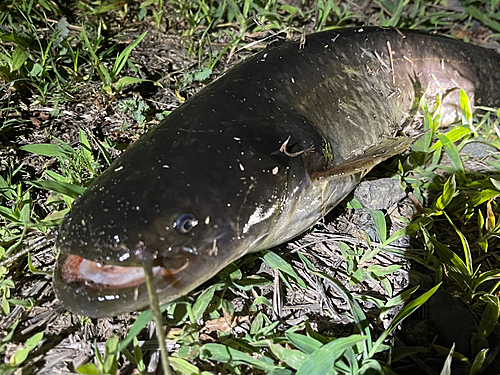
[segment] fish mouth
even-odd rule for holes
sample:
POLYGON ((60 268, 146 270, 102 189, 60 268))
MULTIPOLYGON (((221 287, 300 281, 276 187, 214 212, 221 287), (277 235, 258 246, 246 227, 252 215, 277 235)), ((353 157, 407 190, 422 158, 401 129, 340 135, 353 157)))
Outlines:
MULTIPOLYGON (((89 289, 98 290, 114 290, 135 287, 145 283, 146 281, 144 267, 128 267, 112 265, 105 265, 101 263, 89 260, 74 254, 69 254, 63 262, 60 272, 60 277, 65 284, 75 286, 83 286, 89 289)), ((154 277, 168 278, 175 275, 183 270, 188 266, 189 262, 176 269, 170 269, 160 266, 153 266, 152 271, 154 277)))

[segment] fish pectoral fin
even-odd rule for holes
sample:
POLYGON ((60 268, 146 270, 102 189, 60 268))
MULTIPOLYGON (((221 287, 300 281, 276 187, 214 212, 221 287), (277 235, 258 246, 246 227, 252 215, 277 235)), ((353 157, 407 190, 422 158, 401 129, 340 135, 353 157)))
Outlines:
POLYGON ((398 137, 385 138, 379 143, 368 148, 360 155, 350 158, 339 164, 322 170, 310 172, 309 175, 312 181, 320 181, 331 180, 353 175, 359 174, 361 179, 365 175, 376 165, 387 159, 404 151, 413 143, 414 139, 403 136, 398 137))

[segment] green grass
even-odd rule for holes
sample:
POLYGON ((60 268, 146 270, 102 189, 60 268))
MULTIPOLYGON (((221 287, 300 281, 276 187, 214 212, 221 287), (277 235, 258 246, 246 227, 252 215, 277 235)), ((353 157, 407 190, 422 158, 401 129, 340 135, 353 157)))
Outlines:
MULTIPOLYGON (((292 257, 287 251, 267 251, 245 257, 222 271, 210 286, 162 307, 169 330, 166 341, 177 345, 169 360, 175 372, 185 374, 215 373, 330 374, 394 373, 390 370, 402 360, 415 357, 420 349, 401 345, 396 336, 399 324, 421 306, 438 287, 450 289, 464 300, 479 319, 472 357, 463 359, 473 375, 496 353, 486 339, 491 335, 498 337, 500 266, 496 245, 500 232, 500 219, 496 199, 500 194, 500 160, 488 161, 493 170, 490 174, 468 172, 458 151, 474 139, 499 150, 500 111, 483 109, 480 117, 471 113, 469 99, 461 93, 462 121, 447 132, 439 128, 440 111, 422 100, 422 119, 426 133, 412 147, 411 153, 399 159, 394 176, 421 206, 404 228, 390 234, 384 213, 377 211, 370 212, 378 234, 378 243, 365 236, 355 245, 344 240, 334 244, 343 257, 350 286, 362 285, 367 279, 385 291, 385 296, 369 299, 376 309, 365 311, 366 301, 312 262, 304 248, 292 257), (335 290, 348 306, 349 325, 318 331, 316 323, 306 320, 290 328, 273 315, 274 302, 259 292, 273 283, 266 278, 247 273, 253 263, 270 265, 282 287, 299 293, 308 287, 306 277, 321 280, 335 290), (433 278, 433 285, 427 289, 414 287, 395 295, 390 276, 407 265, 399 264, 384 267, 369 263, 380 254, 403 254, 390 243, 408 234, 421 248, 407 257, 433 278), (230 296, 245 296, 247 307, 248 330, 229 329, 211 333, 209 343, 203 330, 212 322, 224 327, 241 313, 230 296), (381 324, 394 307, 403 305, 384 329, 381 324), (444 154, 451 160, 445 168, 439 162, 444 154)), ((56 228, 77 196, 108 166, 119 145, 117 139, 134 137, 168 113, 132 95, 137 84, 152 83, 139 75, 133 52, 154 29, 164 32, 167 20, 195 63, 156 84, 172 90, 178 98, 188 95, 212 79, 214 71, 223 70, 226 58, 249 44, 248 34, 264 30, 300 32, 367 24, 412 28, 456 34, 459 25, 467 39, 474 38, 473 30, 479 25, 494 32, 489 38, 499 40, 500 1, 463 1, 462 12, 446 7, 443 1, 379 1, 362 10, 353 2, 318 1, 310 7, 265 1, 148 1, 141 4, 112 1, 78 1, 72 10, 62 9, 54 2, 42 0, 22 1, 6 0, 0 6, 0 98, 0 133, 12 157, 4 157, 0 177, 0 294, 4 318, 18 305, 30 310, 34 301, 18 298, 22 282, 13 261, 30 239, 56 228), (62 108, 95 95, 106 109, 114 106, 126 116, 118 136, 100 138, 80 129, 76 145, 52 135, 47 141, 20 145, 17 134, 34 130, 30 114, 39 107, 50 107, 53 118, 64 119, 62 108), (33 172, 25 161, 52 162, 50 168, 33 172), (118 41, 120 37, 134 35, 124 44, 118 41)), ((153 317, 151 311, 141 312, 125 337, 110 337, 101 356, 95 344, 96 361, 76 369, 81 374, 115 374, 126 359, 137 372, 145 375, 148 352, 140 347, 138 338, 153 317)), ((36 356, 32 354, 52 332, 46 325, 28 336, 17 335, 23 322, 17 315, 0 344, 0 353, 8 362, 0 366, 0 374, 9 374, 20 368, 28 368, 36 356)), ((449 373, 449 365, 444 364, 443 374, 449 373)), ((359 207, 351 200, 348 207, 359 207)))

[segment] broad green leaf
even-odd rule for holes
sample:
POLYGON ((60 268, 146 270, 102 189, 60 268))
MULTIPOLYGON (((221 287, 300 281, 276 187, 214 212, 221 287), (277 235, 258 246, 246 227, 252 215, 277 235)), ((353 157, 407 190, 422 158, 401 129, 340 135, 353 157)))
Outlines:
POLYGON ((391 274, 399 270, 403 266, 395 264, 393 265, 384 267, 379 265, 373 265, 367 268, 367 271, 378 277, 382 277, 386 275, 391 274))
POLYGON ((19 47, 17 47, 14 51, 11 58, 10 63, 10 71, 13 72, 17 71, 23 66, 26 61, 28 57, 28 53, 23 49, 19 47))
POLYGON ((457 149, 455 145, 445 136, 447 135, 442 135, 438 134, 438 136, 443 145, 444 148, 449 157, 453 167, 456 172, 459 173, 462 178, 465 179, 465 170, 461 159, 457 149))
POLYGON ((270 251, 264 251, 262 258, 270 267, 277 269, 291 276, 299 285, 305 289, 307 287, 305 283, 297 274, 290 264, 285 261, 285 260, 275 253, 270 251))
POLYGON ((395 10, 393 10, 392 15, 386 26, 391 27, 395 27, 399 26, 400 20, 405 8, 411 0, 403 0, 405 1, 400 1, 396 2, 397 6, 395 10))
POLYGON ((408 356, 411 356, 420 353, 427 353, 429 352, 429 348, 425 347, 413 347, 403 346, 397 347, 392 348, 392 362, 394 363, 408 356))
POLYGON ((56 181, 51 181, 47 180, 45 181, 29 181, 29 185, 30 184, 39 188, 56 192, 70 197, 75 198, 81 195, 85 192, 86 188, 68 183, 56 181))
POLYGON ((197 299, 193 307, 193 314, 196 321, 202 318, 205 311, 212 300, 216 290, 221 284, 215 284, 210 287, 204 291, 202 293, 197 299))
POLYGON ((359 201, 354 197, 348 202, 347 203, 347 208, 352 209, 359 209, 363 208, 363 207, 359 201))
MULTIPOLYGON (((290 14, 292 16, 296 14, 298 12, 300 12, 300 9, 290 5, 281 5, 279 8, 290 14)), ((302 14, 301 12, 300 14, 302 14)))
POLYGON ((118 336, 112 336, 106 341, 105 348, 105 354, 103 364, 103 372, 111 374, 116 374, 118 367, 118 360, 120 353, 118 350, 119 340, 118 336))
MULTIPOLYGON (((454 142, 461 140, 466 135, 470 134, 470 130, 466 127, 462 126, 454 126, 450 131, 446 133, 446 136, 449 141, 454 142)), ((442 147, 442 143, 439 139, 432 147, 430 147, 429 151, 434 151, 442 147)))
MULTIPOLYGON (((9 64, 11 60, 11 57, 5 54, 1 53, 0 54, 0 66, 5 65, 5 66, 9 64)), ((1 34, 0 36, 0 40, 4 39, 1 34)))
POLYGON ((7 329, 7 333, 4 337, 0 339, 0 352, 4 352, 6 344, 10 343, 10 341, 11 341, 16 328, 20 321, 21 320, 15 320, 7 329))
POLYGON ((212 69, 208 68, 204 68, 204 69, 197 71, 194 73, 193 78, 194 81, 199 81, 201 82, 209 78, 212 73, 212 69))
POLYGON ((476 207, 489 200, 495 198, 500 195, 500 191, 489 189, 483 189, 481 190, 476 192, 473 197, 469 200, 469 203, 472 207, 476 207))
POLYGON ((83 365, 78 367, 76 370, 77 373, 84 375, 98 375, 103 373, 92 363, 87 363, 83 365))
MULTIPOLYGON (((432 118, 430 114, 424 108, 423 112, 424 124, 424 132, 422 136, 411 146, 411 151, 419 153, 417 152, 427 153, 429 152, 429 148, 432 140, 433 134, 431 131, 429 131, 432 118)), ((421 104, 421 108, 423 102, 427 103, 426 98, 425 100, 425 95, 422 95, 421 104)))
POLYGON ((270 343, 271 350, 276 357, 281 361, 285 362, 289 366, 296 370, 297 370, 301 367, 308 355, 298 350, 290 349, 285 348, 280 345, 270 343))
POLYGON ((462 7, 466 12, 479 21, 490 28, 496 31, 497 33, 500 32, 500 23, 489 17, 485 15, 482 11, 475 7, 471 5, 472 6, 464 6, 462 7))
MULTIPOLYGON (((462 113, 462 124, 472 126, 472 112, 469 98, 468 97, 466 92, 462 89, 460 91, 460 105, 462 113)), ((475 132, 475 128, 473 131, 475 132)))
POLYGON ((14 223, 18 223, 21 224, 20 220, 19 213, 13 212, 12 209, 7 208, 2 206, 0 206, 0 216, 1 216, 10 221, 14 223))
POLYGON ((282 367, 270 364, 260 359, 255 358, 249 354, 221 344, 209 343, 202 346, 200 350, 200 359, 205 360, 211 360, 225 363, 244 364, 265 371, 271 371, 277 369, 281 369, 282 367))
POLYGON ((272 308, 272 303, 266 297, 262 296, 258 296, 253 302, 252 305, 255 306, 261 304, 272 308))
POLYGON ((444 364, 441 372, 440 375, 451 375, 451 365, 453 358, 453 354, 455 346, 455 344, 454 342, 448 354, 444 364))
POLYGON ((41 226, 56 226, 60 224, 65 216, 70 210, 71 209, 67 208, 60 211, 55 212, 32 226, 35 227, 39 228, 41 226))
POLYGON ((395 306, 396 306, 407 301, 411 296, 419 287, 420 286, 416 286, 412 288, 408 290, 407 290, 395 297, 390 299, 383 307, 380 316, 381 319, 385 316, 387 312, 395 306))
POLYGON ((357 284, 363 282, 365 278, 370 279, 370 274, 367 268, 365 267, 364 267, 357 269, 353 274, 352 272, 351 278, 352 280, 351 285, 357 284))
POLYGON ((482 210, 477 210, 478 220, 478 226, 479 230, 482 230, 484 228, 485 222, 484 217, 481 211, 482 210))
POLYGON ((155 4, 159 1, 157 0, 147 0, 141 4, 140 7, 141 8, 143 8, 153 4, 155 4))
POLYGON ((170 356, 169 361, 174 370, 179 371, 181 374, 186 375, 197 375, 201 374, 201 372, 197 367, 185 360, 181 358, 170 356))
POLYGON ((469 373, 470 375, 474 375, 478 373, 481 369, 484 363, 485 359, 489 349, 485 348, 480 351, 476 356, 472 365, 469 373))
POLYGON ((55 172, 50 170, 46 170, 45 173, 48 176, 52 179, 59 182, 67 182, 67 177, 61 175, 55 172))
POLYGON ((492 178, 490 178, 490 180, 494 187, 500 191, 500 181, 496 179, 492 178))
POLYGON ((120 72, 123 68, 129 56, 132 51, 142 40, 146 35, 147 31, 142 34, 132 43, 125 48, 119 55, 116 60, 112 71, 111 76, 114 79, 120 72))
MULTIPOLYGON (((465 281, 469 282, 470 278, 472 275, 469 271, 469 269, 466 265, 461 258, 445 245, 441 243, 434 237, 429 237, 436 251, 441 259, 445 264, 451 272, 455 272, 463 276, 461 282, 465 281)), ((460 282, 456 280, 454 281, 460 282)))
POLYGON ((8 279, 5 279, 1 280, 0 278, 0 285, 1 287, 14 288, 15 286, 14 282, 12 280, 8 279))
MULTIPOLYGON (((292 371, 291 371, 288 369, 283 368, 279 368, 271 371, 266 374, 269 375, 292 375, 292 371)), ((212 373, 205 372, 201 374, 204 375, 212 375, 212 373)))
POLYGON ((384 213, 380 211, 378 211, 370 210, 370 213, 374 222, 380 242, 385 242, 387 238, 387 225, 384 213))
POLYGON ((10 305, 8 299, 7 299, 4 297, 3 296, 1 302, 2 310, 3 310, 5 315, 9 315, 10 313, 10 305))
POLYGON ((264 321, 263 314, 262 312, 259 312, 253 320, 251 325, 250 332, 251 335, 255 335, 256 334, 262 329, 264 321))
MULTIPOLYGON (((29 309, 33 307, 34 302, 30 299, 26 300, 14 299, 8 299, 7 301, 11 304, 18 306, 21 306, 29 310, 29 309)), ((45 272, 44 274, 50 277, 51 277, 53 273, 51 272, 45 272)))
POLYGON ((0 364, 0 375, 9 375, 13 374, 18 370, 18 366, 7 363, 2 363, 4 364, 0 364))
POLYGON ((380 248, 382 248, 386 247, 398 239, 403 237, 407 235, 411 236, 415 234, 418 231, 419 227, 418 223, 414 223, 409 225, 408 226, 397 231, 392 235, 384 242, 380 244, 380 248))
POLYGON ((25 347, 30 351, 35 348, 38 344, 43 338, 44 334, 44 332, 40 332, 36 334, 28 339, 25 343, 25 347))
POLYGON ((338 370, 342 374, 349 374, 358 373, 360 364, 359 357, 355 352, 353 347, 351 347, 346 349, 342 359, 338 360, 334 365, 335 370, 338 370))
POLYGON ((81 147, 81 152, 83 157, 88 164, 89 166, 93 161, 94 163, 94 158, 90 144, 86 136, 84 131, 81 129, 79 131, 79 139, 81 147))
POLYGON ((369 360, 364 360, 362 365, 359 371, 360 374, 364 374, 371 373, 367 370, 372 370, 373 373, 379 374, 383 374, 385 373, 380 362, 374 359, 367 359, 369 360))
POLYGON ((374 344, 369 354, 370 359, 378 351, 379 347, 388 336, 397 326, 430 298, 441 285, 441 282, 434 287, 430 290, 414 300, 404 307, 398 314, 394 319, 389 326, 381 335, 374 344))
POLYGON ((342 254, 345 258, 352 257, 356 257, 354 256, 360 255, 355 251, 348 245, 345 243, 341 241, 339 241, 339 248, 342 254))
POLYGON ((298 252, 299 257, 305 266, 310 270, 315 270, 315 268, 311 261, 301 252, 298 252))
POLYGON ((142 82, 147 81, 147 80, 139 78, 126 76, 127 77, 122 77, 116 81, 113 85, 116 91, 119 92, 123 89, 122 88, 128 85, 142 82))
POLYGON ((65 151, 61 146, 53 144, 33 144, 29 145, 25 145, 20 147, 22 150, 33 153, 38 155, 52 157, 60 157, 65 155, 65 151))
POLYGON ((304 335, 288 332, 287 331, 286 336, 293 345, 305 353, 310 354, 323 345, 321 342, 311 337, 304 335))
MULTIPOLYGON (((147 324, 153 320, 153 314, 151 310, 147 310, 142 312, 136 320, 130 329, 125 339, 120 342, 118 346, 118 351, 120 352, 124 350, 142 330, 147 324)), ((175 303, 168 303, 161 306, 160 310, 162 313, 171 307, 175 303)))
POLYGON ((28 356, 30 351, 28 348, 21 348, 23 349, 18 349, 10 359, 10 363, 17 366, 24 362, 28 356))
POLYGON ((43 68, 40 64, 36 63, 35 63, 32 68, 30 72, 28 73, 30 77, 34 78, 38 78, 41 74, 43 70, 43 68))
POLYGON ((276 321, 270 324, 269 325, 270 321, 268 317, 266 316, 263 317, 268 321, 268 325, 262 328, 259 334, 264 336, 267 335, 275 330, 275 328, 281 323, 278 321, 276 321))
POLYGON ((456 187, 455 174, 454 174, 449 177, 444 185, 442 194, 437 200, 436 204, 436 208, 439 210, 444 210, 452 200, 454 196, 459 192, 456 191, 456 187))
POLYGON ((498 297, 486 294, 486 295, 482 296, 482 300, 486 302, 486 307, 482 315, 478 330, 478 335, 483 339, 487 337, 493 330, 498 323, 498 320, 500 316, 500 303, 498 297))
POLYGON ((0 194, 1 194, 11 200, 15 200, 16 192, 16 190, 14 186, 10 186, 4 178, 0 175, 0 194))
MULTIPOLYGON (((137 365, 137 369, 140 371, 146 372, 146 367, 143 360, 143 355, 142 350, 139 346, 139 342, 136 336, 133 339, 133 346, 134 356, 132 361, 131 359, 131 362, 136 364, 137 365)), ((123 353, 127 353, 126 349, 125 351, 124 349, 123 353)))
POLYGON ((28 200, 24 202, 24 203, 20 211, 20 217, 21 223, 25 226, 29 225, 31 222, 30 218, 31 214, 31 210, 32 202, 31 202, 28 197, 28 200))
POLYGON ((480 274, 479 277, 475 277, 473 281, 474 285, 475 289, 476 288, 483 283, 490 280, 496 280, 500 279, 500 269, 494 269, 480 274))
POLYGON ((297 372, 296 375, 322 375, 326 373, 330 370, 337 359, 340 358, 346 349, 366 340, 368 337, 361 335, 355 334, 348 337, 344 337, 336 339, 322 346, 309 355, 297 372))
POLYGON ((85 30, 85 26, 83 26, 82 29, 82 34, 84 41, 86 47, 91 56, 93 61, 97 68, 99 74, 103 83, 103 84, 108 85, 112 83, 112 80, 110 75, 103 64, 102 64, 100 59, 96 54, 89 40, 85 30))
POLYGON ((468 274, 471 275, 473 274, 472 256, 471 252, 470 247, 467 240, 460 230, 457 228, 449 216, 448 216, 445 211, 444 214, 458 235, 461 241, 465 256, 465 260, 466 260, 465 264, 467 268, 468 274))
POLYGON ((494 213, 492 208, 491 201, 488 201, 486 206, 487 208, 487 214, 485 226, 485 229, 490 232, 495 230, 496 222, 495 214, 494 213))

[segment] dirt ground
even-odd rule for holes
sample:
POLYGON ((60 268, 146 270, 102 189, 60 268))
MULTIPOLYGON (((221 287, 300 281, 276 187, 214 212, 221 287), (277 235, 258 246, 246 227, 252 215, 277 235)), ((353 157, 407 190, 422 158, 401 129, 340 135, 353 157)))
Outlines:
MULTIPOLYGON (((209 79, 178 85, 185 71, 190 71, 199 64, 197 57, 189 54, 180 34, 183 20, 167 17, 169 27, 159 30, 145 23, 134 26, 112 40, 125 47, 147 29, 147 36, 130 56, 138 72, 126 68, 123 75, 136 75, 150 81, 128 87, 115 99, 101 93, 99 82, 83 82, 76 92, 71 93, 71 100, 58 104, 58 114, 54 116, 54 106, 32 105, 29 92, 6 87, 0 92, 0 101, 12 100, 18 107, 25 126, 9 129, 3 136, 0 152, 1 165, 24 165, 22 180, 37 180, 46 169, 57 168, 57 158, 40 157, 20 150, 22 145, 53 142, 53 136, 73 146, 77 145, 80 128, 95 138, 90 142, 111 140, 118 146, 110 153, 113 159, 159 121, 157 115, 174 110, 201 88, 236 63, 266 46, 265 42, 225 56, 209 79), (143 124, 134 115, 139 102, 148 106, 143 124)), ((345 260, 339 248, 339 242, 366 247, 366 233, 370 234, 372 242, 377 243, 376 232, 368 211, 352 210, 343 206, 338 208, 308 233, 276 250, 283 257, 294 266, 307 285, 306 290, 291 282, 291 289, 281 281, 276 271, 271 269, 256 255, 250 255, 240 266, 245 274, 258 274, 274 282, 273 286, 262 290, 262 294, 274 302, 274 308, 266 311, 267 316, 280 321, 280 331, 285 330, 307 319, 314 330, 335 336, 341 335, 349 321, 349 307, 339 293, 332 286, 307 272, 297 254, 298 250, 307 249, 308 258, 315 266, 339 280, 355 295, 363 295, 363 305, 369 317, 376 317, 380 310, 370 297, 386 301, 391 297, 381 284, 367 280, 355 285, 350 285, 345 260)), ((45 331, 45 341, 30 357, 28 366, 22 369, 22 374, 69 374, 94 356, 94 340, 101 351, 110 335, 125 337, 138 312, 107 319, 85 319, 69 313, 54 296, 49 275, 28 271, 28 260, 26 256, 18 259, 10 271, 10 278, 17 282, 10 298, 32 299, 35 305, 29 310, 19 306, 13 308, 9 315, 0 318, 0 328, 3 332, 18 319, 19 325, 6 353, 6 359, 28 338, 38 331, 45 331)), ((424 267, 412 264, 408 257, 383 252, 371 261, 382 266, 401 265, 401 269, 388 276, 394 295, 412 286, 432 286, 432 276, 424 267)), ((397 193, 397 181, 383 178, 390 175, 390 168, 367 177, 367 183, 374 183, 394 199, 375 203, 390 217, 391 233, 403 227, 400 217, 411 218, 416 209, 406 195, 397 193)), ((216 341, 216 330, 231 330, 239 335, 248 329, 251 318, 248 303, 253 297, 250 292, 232 296, 238 318, 230 328, 225 320, 207 321, 200 339, 201 343, 216 341)), ((33 266, 40 271, 50 272, 54 266, 53 235, 33 231, 26 236, 26 244, 36 243, 46 237, 47 241, 30 253, 33 266)), ((34 189, 31 193, 40 217, 46 216, 53 209, 44 204, 46 192, 34 189)), ((138 337, 144 348, 157 346, 152 322, 138 337)), ((358 23, 374 21, 375 9, 368 0, 359 10, 363 14, 358 23)), ((490 31, 479 25, 475 33, 465 35, 475 43, 481 44, 490 31)), ((151 351, 144 357, 152 373, 158 373, 158 355, 151 351)), ((419 246, 404 238, 394 247, 418 254, 419 246)), ((374 328, 381 331, 386 328, 399 309, 394 309, 374 328)), ((364 184, 356 193, 359 199, 376 199, 364 184)), ((304 25, 306 33, 314 31, 314 22, 295 21, 298 30, 304 25)), ((265 33, 249 33, 244 40, 249 43, 264 37, 265 33)), ((125 374, 133 373, 125 362, 120 373, 125 374)), ((215 372, 223 370, 213 365, 204 369, 215 372)), ((300 38, 300 31, 290 33, 289 38, 300 38)), ((229 41, 222 38, 217 48, 222 48, 229 41)), ((461 35, 461 25, 457 25, 456 34, 461 35)), ((499 47, 492 39, 489 47, 499 47)), ((196 298, 198 292, 194 292, 189 299, 196 298)), ((72 32, 79 32, 76 23, 72 32)), ((250 369, 248 373, 259 373, 250 369)))

